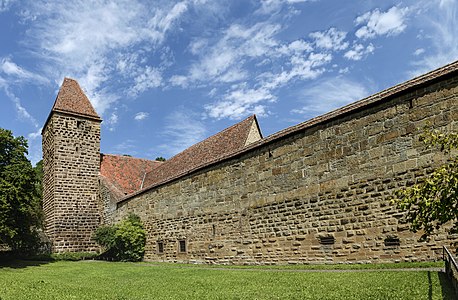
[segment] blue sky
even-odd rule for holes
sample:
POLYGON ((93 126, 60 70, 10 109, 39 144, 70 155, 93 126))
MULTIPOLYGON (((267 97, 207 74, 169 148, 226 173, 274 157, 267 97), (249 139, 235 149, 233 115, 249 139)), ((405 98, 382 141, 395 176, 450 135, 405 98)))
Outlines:
POLYGON ((190 0, 176 1, 80 1, 0 0, 0 127, 12 130, 15 135, 25 136, 29 141, 29 157, 34 164, 41 159, 41 129, 48 115, 64 77, 71 77, 78 81, 103 119, 101 149, 103 153, 128 154, 144 158, 168 157, 252 114, 256 113, 264 136, 304 121, 454 61, 458 59, 458 2, 451 0, 374 1, 311 0, 221 1, 190 0))

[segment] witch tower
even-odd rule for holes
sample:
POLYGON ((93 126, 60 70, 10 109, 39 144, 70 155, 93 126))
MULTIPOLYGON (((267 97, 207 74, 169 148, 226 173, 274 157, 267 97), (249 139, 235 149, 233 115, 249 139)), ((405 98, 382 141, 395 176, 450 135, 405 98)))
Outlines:
POLYGON ((101 119, 96 112, 77 82, 73 79, 65 78, 56 98, 55 102, 43 128, 42 133, 43 167, 44 174, 43 181, 43 205, 45 220, 45 231, 52 243, 52 252, 84 252, 97 250, 97 245, 93 239, 94 232, 100 223, 100 205, 98 205, 98 177, 100 166, 100 129, 101 119))

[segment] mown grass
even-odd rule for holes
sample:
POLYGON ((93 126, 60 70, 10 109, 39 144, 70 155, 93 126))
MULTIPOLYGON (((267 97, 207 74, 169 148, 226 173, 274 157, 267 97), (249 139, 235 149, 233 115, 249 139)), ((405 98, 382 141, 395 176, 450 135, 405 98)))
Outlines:
POLYGON ((443 273, 424 270, 420 271, 405 271, 399 272, 383 270, 356 272, 332 272, 324 270, 320 272, 303 272, 298 269, 279 269, 253 268, 249 270, 233 268, 223 269, 214 269, 203 266, 184 267, 184 265, 135 263, 112 263, 96 261, 86 261, 74 262, 59 261, 50 263, 18 262, 0 268, 0 300, 21 299, 143 299, 454 299, 451 286, 443 273))

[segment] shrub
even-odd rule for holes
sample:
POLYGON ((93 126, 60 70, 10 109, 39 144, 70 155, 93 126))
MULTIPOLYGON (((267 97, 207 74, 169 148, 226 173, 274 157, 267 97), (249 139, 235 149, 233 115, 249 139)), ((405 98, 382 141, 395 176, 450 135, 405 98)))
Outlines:
POLYGON ((102 226, 98 228, 95 234, 95 239, 104 249, 104 253, 100 256, 104 258, 122 261, 139 261, 143 258, 146 239, 146 233, 139 217, 131 213, 127 218, 123 220, 118 224, 110 226, 102 226))

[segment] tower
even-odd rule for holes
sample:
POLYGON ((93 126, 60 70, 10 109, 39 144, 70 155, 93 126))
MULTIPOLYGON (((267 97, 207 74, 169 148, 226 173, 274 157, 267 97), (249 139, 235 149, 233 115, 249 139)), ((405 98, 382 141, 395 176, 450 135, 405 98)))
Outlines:
POLYGON ((42 131, 43 168, 44 172, 43 181, 43 205, 45 220, 45 231, 52 243, 52 252, 70 252, 93 251, 97 250, 97 245, 93 240, 94 231, 100 224, 100 208, 98 204, 98 176, 100 165, 100 127, 101 119, 96 112, 77 82, 73 79, 65 78, 57 96, 54 104, 42 131))

